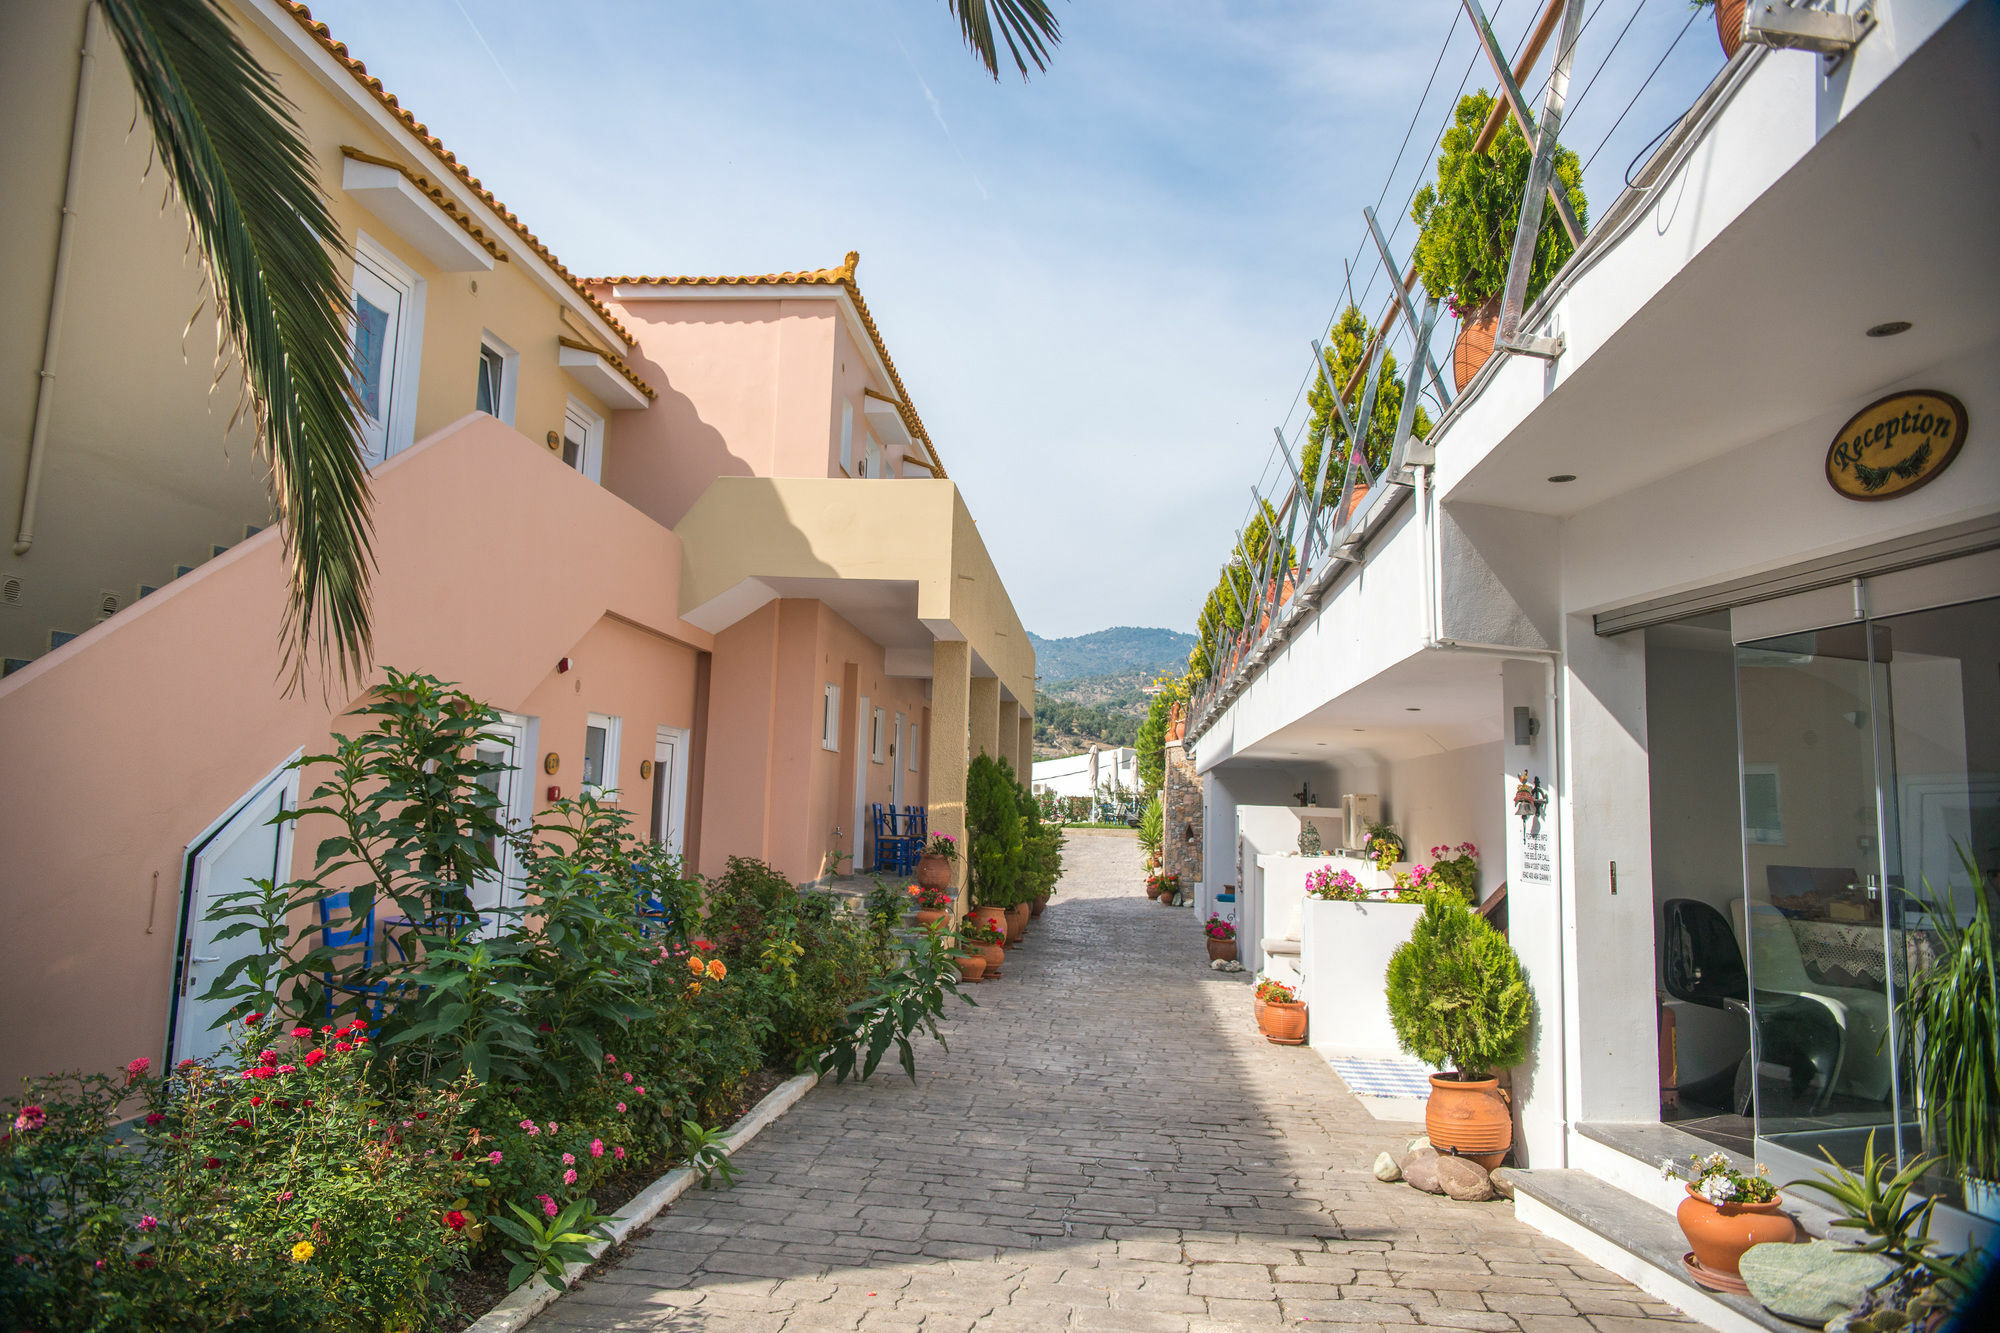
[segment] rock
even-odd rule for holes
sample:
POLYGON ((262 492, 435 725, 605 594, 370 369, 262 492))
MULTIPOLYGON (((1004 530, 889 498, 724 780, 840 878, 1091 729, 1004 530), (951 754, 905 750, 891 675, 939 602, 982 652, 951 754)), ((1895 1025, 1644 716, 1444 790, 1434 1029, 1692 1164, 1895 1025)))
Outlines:
POLYGON ((1738 1268, 1752 1296, 1776 1314, 1789 1320, 1820 1326, 1860 1305, 1870 1286, 1885 1279, 1895 1266, 1881 1255, 1859 1253, 1842 1244, 1823 1240, 1802 1244, 1769 1243, 1752 1246, 1743 1256, 1738 1268))
POLYGON ((1437 1155, 1436 1150, 1427 1137, 1419 1137, 1411 1141, 1405 1155, 1437 1155))
POLYGON ((1394 1182, 1402 1179, 1402 1171, 1395 1158, 1386 1151, 1378 1154, 1373 1167, 1374 1174, 1377 1179, 1384 1182, 1394 1182))
POLYGON ((1404 1159, 1401 1168, 1404 1179, 1416 1189, 1439 1195, 1444 1191, 1439 1179, 1439 1163, 1443 1160, 1434 1154, 1430 1156, 1418 1156, 1414 1154, 1404 1159))
POLYGON ((1232 959, 1218 959, 1211 962, 1211 969, 1220 972, 1235 973, 1245 971, 1244 965, 1239 961, 1232 959))
POLYGON ((1441 1156, 1435 1159, 1437 1178, 1444 1193, 1455 1201, 1480 1202, 1492 1199, 1494 1195, 1488 1171, 1483 1167, 1465 1158, 1441 1156))
POLYGON ((1515 1183, 1508 1168, 1496 1168, 1489 1173, 1489 1181, 1495 1195, 1503 1200, 1512 1200, 1515 1196, 1515 1183))

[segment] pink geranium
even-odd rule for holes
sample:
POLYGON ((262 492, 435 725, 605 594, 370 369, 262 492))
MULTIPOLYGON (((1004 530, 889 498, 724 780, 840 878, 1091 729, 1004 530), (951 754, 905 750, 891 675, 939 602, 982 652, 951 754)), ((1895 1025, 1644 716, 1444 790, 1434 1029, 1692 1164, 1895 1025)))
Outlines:
POLYGON ((601 1139, 594 1139, 590 1145, 590 1153, 593 1158, 602 1158, 604 1151, 604 1145, 601 1139))

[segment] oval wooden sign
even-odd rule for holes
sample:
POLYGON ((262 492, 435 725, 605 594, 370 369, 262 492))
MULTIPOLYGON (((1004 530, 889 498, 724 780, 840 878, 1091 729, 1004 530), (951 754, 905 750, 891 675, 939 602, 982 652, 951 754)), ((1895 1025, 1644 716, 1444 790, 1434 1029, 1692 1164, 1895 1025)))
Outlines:
POLYGON ((1950 465, 1965 442, 1968 420, 1963 404, 1951 394, 1927 390, 1903 392, 1884 397, 1862 409, 1841 428, 1829 450, 1825 464, 1828 483, 1845 498, 1866 501, 1888 499, 1914 490, 1934 479, 1950 465))

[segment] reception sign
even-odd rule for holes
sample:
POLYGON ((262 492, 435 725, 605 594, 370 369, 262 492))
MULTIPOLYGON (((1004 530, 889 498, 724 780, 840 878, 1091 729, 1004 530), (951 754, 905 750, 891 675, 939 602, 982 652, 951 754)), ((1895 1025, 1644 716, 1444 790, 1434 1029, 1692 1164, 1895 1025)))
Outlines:
POLYGON ((1833 489, 1846 498, 1865 501, 1889 499, 1919 488, 1938 476, 1953 462, 1964 442, 1968 422, 1964 405, 1950 394, 1926 390, 1893 394, 1868 405, 1843 425, 1830 447, 1826 461, 1826 476, 1833 489))

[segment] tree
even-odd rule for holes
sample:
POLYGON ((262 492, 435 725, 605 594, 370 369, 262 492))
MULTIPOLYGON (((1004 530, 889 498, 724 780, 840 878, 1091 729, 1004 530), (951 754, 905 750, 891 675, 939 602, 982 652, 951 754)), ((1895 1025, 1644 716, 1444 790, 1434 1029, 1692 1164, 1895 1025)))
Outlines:
MULTIPOLYGON (((1344 446, 1349 436, 1334 405, 1334 394, 1343 391, 1363 361, 1371 331, 1358 305, 1350 303, 1333 325, 1323 346, 1325 374, 1315 379, 1307 394, 1311 413, 1307 442, 1302 452, 1301 469, 1307 484, 1318 474, 1322 454, 1328 446, 1334 450, 1322 482, 1320 503, 1325 507, 1337 503, 1353 451, 1344 446)), ((1405 392, 1395 355, 1385 349, 1374 402, 1366 432, 1365 449, 1369 470, 1379 476, 1389 461, 1405 392)), ((1415 409, 1412 431, 1418 438, 1428 435, 1432 421, 1421 405, 1415 409)), ((1358 414, 1367 388, 1365 376, 1347 399, 1349 416, 1358 414)))
POLYGON ((1151 699, 1146 718, 1140 726, 1135 744, 1137 771, 1142 791, 1149 795, 1158 791, 1164 781, 1164 753, 1169 712, 1175 703, 1184 703, 1188 697, 1188 675, 1157 681, 1160 687, 1151 699))
POLYGON ((319 184, 316 161, 275 78, 252 56, 214 0, 100 0, 132 79, 170 188, 185 207, 216 315, 221 360, 242 367, 243 403, 267 460, 288 566, 288 605, 281 631, 292 685, 302 680, 309 656, 347 676, 371 665, 369 487, 358 436, 359 410, 350 385, 349 298, 338 262, 350 253, 319 184))
POLYGON ((948 9, 958 19, 965 42, 996 82, 999 77, 999 61, 994 30, 996 22, 1008 52, 1025 81, 1027 77, 1030 61, 1038 71, 1046 71, 1050 48, 1060 41, 1059 25, 1047 0, 945 0, 948 9))

